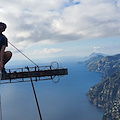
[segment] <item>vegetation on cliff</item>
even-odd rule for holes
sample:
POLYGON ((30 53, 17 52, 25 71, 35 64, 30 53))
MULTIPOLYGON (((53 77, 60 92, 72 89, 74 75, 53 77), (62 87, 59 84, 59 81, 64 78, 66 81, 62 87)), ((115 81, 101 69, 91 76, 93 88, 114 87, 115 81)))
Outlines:
POLYGON ((102 57, 102 58, 98 60, 94 60, 91 62, 89 62, 88 67, 88 71, 94 71, 104 73, 103 77, 101 78, 104 79, 108 77, 114 73, 120 71, 120 54, 116 54, 118 55, 110 56, 102 57))
POLYGON ((119 54, 112 56, 102 57, 101 59, 92 61, 88 64, 88 70, 93 71, 101 72, 104 73, 103 77, 105 79, 96 85, 90 88, 89 92, 87 93, 89 100, 93 103, 98 107, 102 108, 105 112, 103 116, 102 120, 120 120, 120 54, 119 54))

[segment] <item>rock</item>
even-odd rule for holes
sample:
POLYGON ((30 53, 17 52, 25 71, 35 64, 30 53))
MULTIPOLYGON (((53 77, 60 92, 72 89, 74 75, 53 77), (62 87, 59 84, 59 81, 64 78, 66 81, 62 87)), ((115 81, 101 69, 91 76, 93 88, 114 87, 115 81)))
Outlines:
POLYGON ((116 54, 118 55, 111 56, 101 57, 103 58, 94 61, 94 60, 89 62, 88 65, 88 69, 87 67, 88 71, 94 71, 103 73, 102 79, 105 79, 114 73, 120 71, 120 54, 116 54))
POLYGON ((120 120, 120 54, 112 56, 110 56, 102 58, 96 61, 93 61, 88 64, 88 70, 99 72, 100 72, 104 73, 103 77, 105 79, 96 85, 90 88, 89 92, 87 94, 90 101, 91 102, 98 107, 102 108, 105 112, 101 120, 120 120))

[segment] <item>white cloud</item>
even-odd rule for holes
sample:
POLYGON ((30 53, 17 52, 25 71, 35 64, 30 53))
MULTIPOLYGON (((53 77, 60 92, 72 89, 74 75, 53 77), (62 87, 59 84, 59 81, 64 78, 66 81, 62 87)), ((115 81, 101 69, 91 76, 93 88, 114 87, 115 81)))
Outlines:
POLYGON ((93 48, 95 53, 96 52, 100 52, 105 48, 100 46, 95 46, 93 48))
POLYGON ((31 50, 28 54, 27 52, 27 56, 28 56, 33 59, 37 59, 46 58, 59 57, 60 57, 60 55, 63 50, 64 49, 56 48, 48 48, 50 49, 46 48, 42 48, 44 49, 40 49, 32 50, 32 53, 31 50))
POLYGON ((44 55, 44 53, 47 54, 51 53, 55 53, 63 51, 62 49, 57 48, 53 48, 47 49, 49 48, 45 48, 41 51, 44 55))
MULTIPOLYGON (((0 20, 6 23, 7 23, 8 27, 5 33, 11 42, 17 44, 18 47, 23 49, 34 44, 39 45, 37 44, 45 43, 43 44, 62 42, 78 40, 97 38, 109 37, 114 36, 120 36, 120 1, 116 0, 115 1, 111 0, 56 0, 51 0, 47 1, 43 0, 19 0, 21 1, 15 0, 1 0, 0 11, 0 20)), ((53 53, 61 51, 61 49, 49 49, 45 48, 42 52, 49 53, 53 52, 53 53)))
POLYGON ((94 49, 98 49, 102 47, 99 46, 94 46, 94 49))

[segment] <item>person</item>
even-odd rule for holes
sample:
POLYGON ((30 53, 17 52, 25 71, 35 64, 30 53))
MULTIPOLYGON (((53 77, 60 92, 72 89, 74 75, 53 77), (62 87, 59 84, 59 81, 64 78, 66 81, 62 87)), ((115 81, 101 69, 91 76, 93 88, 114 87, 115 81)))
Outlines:
POLYGON ((2 74, 6 74, 5 68, 5 64, 10 60, 12 56, 12 52, 10 51, 5 51, 6 47, 8 47, 8 40, 5 35, 2 34, 5 30, 7 27, 7 25, 5 23, 1 22, 0 23, 0 69, 2 72, 2 74))

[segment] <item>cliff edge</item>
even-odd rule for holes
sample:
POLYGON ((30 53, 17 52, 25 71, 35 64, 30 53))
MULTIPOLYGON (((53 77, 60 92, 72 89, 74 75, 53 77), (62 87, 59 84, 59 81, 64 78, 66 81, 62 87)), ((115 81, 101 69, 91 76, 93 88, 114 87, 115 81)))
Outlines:
POLYGON ((103 116, 102 120, 120 120, 120 54, 117 55, 104 57, 98 60, 93 61, 88 64, 88 70, 92 71, 101 72, 103 73, 103 75, 102 79, 105 79, 96 85, 90 88, 89 92, 87 94, 90 101, 91 102, 98 107, 102 108, 105 112, 103 116))

